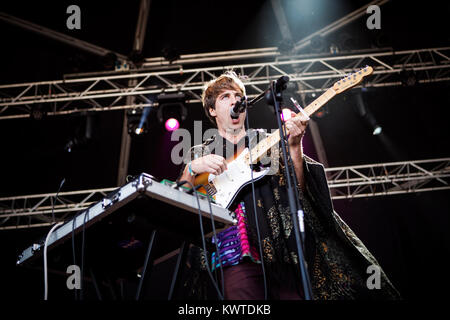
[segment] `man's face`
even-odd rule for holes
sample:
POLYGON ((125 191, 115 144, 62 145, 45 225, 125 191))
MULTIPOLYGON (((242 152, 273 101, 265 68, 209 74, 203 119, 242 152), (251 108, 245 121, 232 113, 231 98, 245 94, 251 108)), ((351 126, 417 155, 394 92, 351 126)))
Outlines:
POLYGON ((215 109, 211 108, 209 110, 211 115, 215 118, 219 131, 224 130, 228 132, 233 131, 235 132, 238 131, 244 127, 244 123, 246 112, 240 114, 239 119, 231 119, 230 112, 238 100, 239 102, 242 97, 242 93, 239 91, 231 89, 227 89, 220 93, 216 99, 215 104, 215 109))

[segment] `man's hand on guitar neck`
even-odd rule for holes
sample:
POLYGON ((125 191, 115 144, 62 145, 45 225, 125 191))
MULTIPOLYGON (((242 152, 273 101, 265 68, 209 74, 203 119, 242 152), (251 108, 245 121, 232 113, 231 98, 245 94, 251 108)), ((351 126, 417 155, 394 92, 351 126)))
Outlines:
POLYGON ((297 178, 300 187, 304 192, 305 188, 305 185, 303 169, 303 159, 302 144, 301 142, 306 130, 309 120, 308 118, 301 114, 297 115, 292 111, 292 117, 286 121, 286 127, 288 131, 289 135, 288 139, 289 147, 291 158, 293 162, 297 178))
POLYGON ((291 112, 291 118, 286 121, 285 124, 289 134, 288 141, 290 148, 295 148, 300 146, 301 140, 305 134, 309 119, 305 117, 305 116, 301 114, 297 115, 295 112, 291 112))

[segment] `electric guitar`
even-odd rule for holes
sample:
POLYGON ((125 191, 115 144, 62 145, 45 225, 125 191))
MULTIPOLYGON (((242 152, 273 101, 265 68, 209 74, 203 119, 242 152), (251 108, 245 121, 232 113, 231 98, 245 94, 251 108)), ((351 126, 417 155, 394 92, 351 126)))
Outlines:
MULTIPOLYGON (((212 196, 216 203, 225 208, 229 208, 242 188, 251 183, 253 176, 253 182, 262 178, 269 172, 270 168, 259 170, 261 171, 252 171, 250 163, 256 164, 261 157, 267 154, 270 149, 280 141, 280 134, 278 129, 269 136, 260 142, 250 150, 247 148, 243 149, 234 159, 227 159, 227 169, 219 175, 204 173, 197 175, 194 182, 194 186, 203 185, 198 190, 212 196)), ((361 82, 365 76, 370 75, 373 71, 373 67, 368 66, 339 80, 330 88, 304 109, 305 113, 310 116, 324 105, 336 95, 345 91, 361 82)))

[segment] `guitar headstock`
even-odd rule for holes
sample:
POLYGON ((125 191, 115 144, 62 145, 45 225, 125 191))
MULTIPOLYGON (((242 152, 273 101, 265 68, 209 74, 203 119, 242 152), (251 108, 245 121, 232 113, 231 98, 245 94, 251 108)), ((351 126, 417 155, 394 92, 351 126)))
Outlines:
POLYGON ((336 93, 340 93, 358 84, 362 81, 364 77, 369 75, 373 73, 373 68, 369 66, 366 66, 358 71, 351 74, 341 79, 335 83, 334 82, 333 88, 336 93))

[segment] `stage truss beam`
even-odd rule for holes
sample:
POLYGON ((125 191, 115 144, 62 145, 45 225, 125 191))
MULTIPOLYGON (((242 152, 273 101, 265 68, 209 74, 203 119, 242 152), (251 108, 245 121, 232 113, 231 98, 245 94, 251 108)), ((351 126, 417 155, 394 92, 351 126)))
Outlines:
MULTIPOLYGON (((333 195, 331 199, 335 200, 362 198, 443 190, 450 190, 450 158, 435 159, 373 164, 330 168, 325 168, 328 178, 328 183, 333 195)), ((104 199, 111 192, 118 187, 64 192, 60 192, 56 201, 54 201, 56 193, 8 197, 0 198, 0 230, 8 230, 49 226, 59 221, 63 221, 68 217, 83 211, 92 205, 104 199)))
POLYGON ((450 81, 450 47, 413 50, 357 53, 347 55, 316 57, 277 56, 273 61, 242 64, 186 69, 179 65, 176 70, 145 71, 135 70, 128 73, 119 73, 103 76, 94 76, 52 81, 0 85, 0 119, 27 118, 34 104, 47 104, 48 115, 60 115, 73 113, 117 110, 150 106, 155 106, 147 96, 166 92, 184 92, 191 96, 187 103, 199 103, 201 92, 206 82, 215 78, 225 70, 234 69, 237 73, 247 76, 244 80, 249 97, 252 98, 265 90, 271 81, 283 75, 289 76, 291 81, 298 81, 303 85, 304 93, 323 92, 342 77, 367 65, 371 65, 375 71, 358 86, 373 87, 398 86, 404 84, 400 78, 401 73, 407 72, 416 78, 416 83, 450 81), (125 99, 130 96, 136 96, 136 104, 127 104, 125 99), (133 88, 128 87, 128 81, 135 78, 137 84, 133 88))

